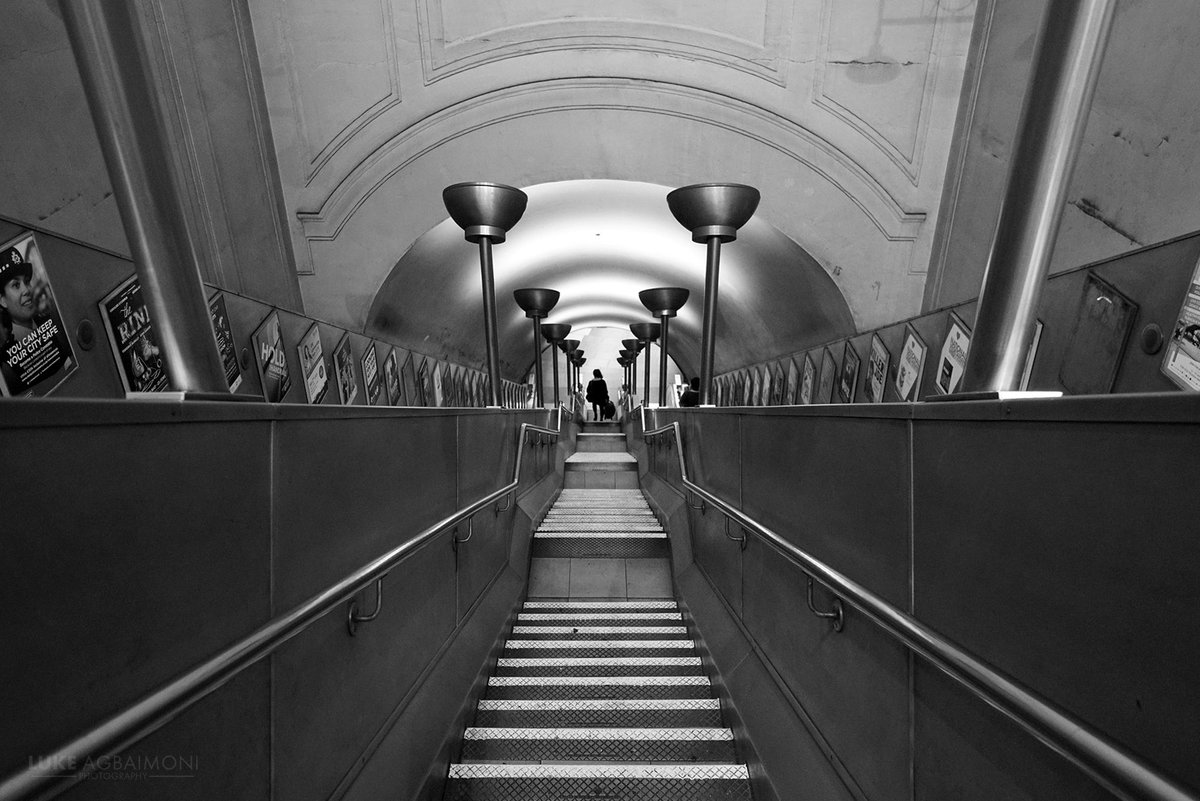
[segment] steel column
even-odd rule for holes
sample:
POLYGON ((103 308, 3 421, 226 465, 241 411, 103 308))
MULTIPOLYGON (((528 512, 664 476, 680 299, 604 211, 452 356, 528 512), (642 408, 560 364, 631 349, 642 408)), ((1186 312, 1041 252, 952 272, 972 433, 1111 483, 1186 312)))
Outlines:
POLYGON ((229 394, 229 388, 215 340, 200 268, 200 259, 187 225, 186 204, 174 169, 169 134, 153 88, 147 47, 138 17, 138 4, 105 0, 61 0, 60 6, 104 156, 146 305, 149 309, 172 388, 178 391, 229 394))
POLYGON ((1047 7, 1011 163, 1007 187, 983 280, 975 325, 962 384, 962 393, 1018 390, 1035 326, 1037 305, 1049 267, 1073 168, 1076 160, 1116 8, 1116 0, 1051 0, 1047 7))

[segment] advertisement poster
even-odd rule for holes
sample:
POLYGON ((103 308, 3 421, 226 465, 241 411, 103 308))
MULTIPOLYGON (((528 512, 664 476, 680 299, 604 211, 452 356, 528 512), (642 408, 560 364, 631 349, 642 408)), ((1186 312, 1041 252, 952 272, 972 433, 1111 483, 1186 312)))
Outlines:
POLYGON ((838 381, 838 393, 842 403, 853 403, 856 389, 860 364, 860 358, 849 341, 846 341, 844 348, 843 362, 838 381))
POLYGON ((144 301, 137 276, 133 275, 122 282, 99 302, 98 307, 117 365, 124 392, 158 392, 170 390, 170 384, 144 301))
POLYGON ((832 402, 837 365, 830 349, 827 347, 823 349, 819 388, 816 403, 828 403, 832 402))
POLYGON ((883 342, 878 335, 873 335, 868 363, 868 371, 864 388, 867 401, 871 403, 881 403, 883 399, 887 370, 890 360, 890 354, 883 342))
POLYGON ((1102 394, 1112 392, 1115 384, 1138 310, 1138 305, 1114 286, 1090 271, 1086 275, 1076 313, 1075 323, 1059 367, 1059 381, 1067 394, 1102 394))
POLYGON ((319 404, 324 397, 328 388, 328 376, 323 354, 319 330, 317 324, 313 323, 306 332, 298 347, 302 373, 305 382, 306 396, 310 404, 319 404))
POLYGON ((233 336, 225 301, 224 294, 218 293, 209 301, 209 309, 216 343, 229 388, 231 392, 236 392, 242 382, 242 377, 237 352, 236 343, 233 336))
POLYGON ((407 405, 412 406, 424 406, 420 393, 414 366, 414 357, 410 352, 407 356, 401 369, 401 380, 407 405))
POLYGON ((1027 354, 1025 365, 1019 387, 1022 392, 1028 390, 1033 368, 1044 327, 1044 322, 1040 319, 1036 321, 1034 331, 1027 354))
POLYGON ((384 361, 384 375, 388 404, 392 406, 400 406, 401 398, 401 387, 399 371, 395 349, 393 348, 389 352, 384 361))
POLYGON ((447 405, 445 390, 445 380, 444 369, 439 371, 436 361, 431 369, 431 373, 433 378, 433 394, 434 406, 443 407, 447 405))
POLYGON ((77 369, 77 361, 54 298, 48 275, 33 234, 26 233, 0 247, 0 391, 5 396, 37 396, 49 394, 77 369))
POLYGON ((432 380, 429 373, 430 371, 431 359, 425 358, 422 362, 417 374, 420 391, 422 406, 435 406, 432 380))
POLYGON ((950 314, 949 327, 939 356, 934 389, 940 394, 953 394, 961 382, 965 368, 970 341, 970 332, 956 315, 950 314))
POLYGON ((806 353, 804 360, 803 376, 801 381, 799 402, 805 405, 813 404, 813 396, 816 374, 816 367, 811 355, 806 353))
POLYGON ((367 404, 372 406, 377 405, 382 391, 382 381, 376 355, 375 343, 371 343, 366 348, 361 358, 367 404))
POLYGON ((333 362, 340 401, 343 405, 352 405, 357 398, 358 392, 358 387, 355 374, 355 368, 349 334, 344 334, 333 352, 333 362))
POLYGON ((899 398, 903 402, 916 401, 927 353, 927 347, 911 326, 906 326, 905 339, 900 355, 895 378, 895 385, 899 398))
POLYGON ((252 335, 252 341, 265 400, 269 402, 281 402, 292 385, 280 325, 278 313, 273 311, 252 335))
POLYGON ((1167 343, 1161 367, 1162 372, 1183 389, 1193 391, 1200 391, 1200 264, 1198 264, 1193 274, 1172 334, 1167 343))
POLYGON ((784 396, 784 403, 788 405, 795 405, 799 386, 799 372, 796 364, 793 359, 788 359, 788 371, 784 396))

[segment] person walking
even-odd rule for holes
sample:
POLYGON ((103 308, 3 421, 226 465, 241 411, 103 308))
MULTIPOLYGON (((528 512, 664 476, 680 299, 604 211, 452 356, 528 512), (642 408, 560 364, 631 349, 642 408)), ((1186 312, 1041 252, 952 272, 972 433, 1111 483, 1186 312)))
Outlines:
POLYGON ((599 421, 605 405, 609 402, 609 396, 606 384, 599 369, 594 369, 593 374, 593 379, 588 383, 586 393, 586 400, 592 405, 593 421, 599 421))

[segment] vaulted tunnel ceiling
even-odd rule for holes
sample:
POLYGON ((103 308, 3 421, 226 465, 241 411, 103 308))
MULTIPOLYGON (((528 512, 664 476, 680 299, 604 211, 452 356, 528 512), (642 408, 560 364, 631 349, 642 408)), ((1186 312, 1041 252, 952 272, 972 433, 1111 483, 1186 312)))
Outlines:
MULTIPOLYGON (((690 299, 671 324, 672 354, 687 373, 697 373, 707 251, 670 215, 665 198, 670 188, 628 181, 577 180, 528 187, 529 205, 522 219, 493 250, 501 363, 506 374, 521 375, 531 367, 532 324, 513 300, 513 289, 544 286, 562 293, 547 322, 568 322, 577 330, 596 327, 618 327, 628 333, 629 323, 654 321, 637 296, 640 290, 658 286, 677 286, 689 289, 690 299)), ((786 350, 792 344, 830 339, 853 330, 853 320, 842 295, 824 269, 798 245, 761 218, 752 218, 733 242, 723 246, 719 286, 717 371, 786 350)), ((484 335, 479 252, 454 222, 447 219, 419 238, 383 281, 367 319, 369 333, 405 341, 421 340, 427 347, 468 360, 475 358, 484 335)))
POLYGON ((705 252, 670 215, 664 196, 679 185, 726 181, 754 185, 763 195, 757 214, 723 250, 715 368, 720 372, 914 314, 920 307, 973 15, 973 4, 897 0, 760 0, 738 4, 701 0, 684 11, 675 4, 562 2, 356 0, 333 7, 322 0, 261 0, 251 8, 306 311, 312 315, 400 343, 419 352, 480 368, 485 361, 478 251, 446 215, 440 190, 453 182, 490 181, 522 188, 531 198, 524 217, 494 250, 501 365, 505 378, 518 379, 531 367, 531 325, 512 300, 512 289, 543 285, 563 293, 550 321, 626 330, 630 322, 652 319, 636 298, 641 288, 678 285, 693 295, 672 327, 671 352, 686 373, 698 370, 705 252))

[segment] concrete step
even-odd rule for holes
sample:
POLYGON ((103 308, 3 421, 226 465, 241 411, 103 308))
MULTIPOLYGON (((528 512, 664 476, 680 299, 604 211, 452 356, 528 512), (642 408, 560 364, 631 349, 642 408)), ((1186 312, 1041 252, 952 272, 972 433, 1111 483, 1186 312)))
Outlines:
POLYGON ((692 728, 564 728, 471 727, 465 731, 461 760, 480 761, 582 761, 586 760, 633 763, 733 763, 735 759, 732 730, 720 727, 692 728))
POLYGON ((576 452, 627 452, 627 444, 625 435, 621 433, 591 433, 586 432, 576 435, 576 452))
POLYGON ((556 799, 622 799, 626 801, 665 801, 669 799, 688 799, 692 801, 734 801, 751 799, 748 770, 744 765, 699 763, 690 765, 618 765, 596 764, 570 765, 503 765, 483 763, 451 765, 445 801, 498 801, 556 799))
POLYGON ((701 658, 693 654, 672 656, 586 657, 582 656, 564 657, 540 655, 525 657, 504 656, 498 659, 494 676, 554 677, 618 677, 643 675, 652 676, 699 676, 704 674, 701 658))
POLYGON ((578 452, 566 458, 565 463, 565 470, 621 470, 636 471, 637 467, 636 457, 628 453, 599 453, 578 452))
POLYGON ((700 699, 641 699, 493 700, 485 699, 478 702, 474 723, 476 727, 553 727, 576 728, 603 727, 715 727, 721 724, 720 702, 714 698, 700 699))
POLYGON ((660 531, 616 534, 601 532, 539 532, 534 535, 531 550, 531 558, 582 559, 666 559, 669 555, 669 543, 666 534, 660 531))
POLYGON ((546 699, 621 699, 706 698, 713 697, 713 688, 707 676, 639 676, 583 676, 571 677, 491 676, 485 691, 485 698, 497 700, 546 699))

